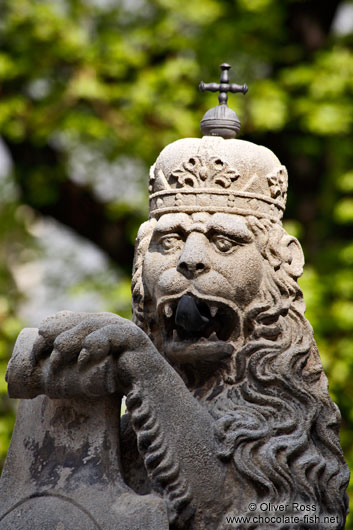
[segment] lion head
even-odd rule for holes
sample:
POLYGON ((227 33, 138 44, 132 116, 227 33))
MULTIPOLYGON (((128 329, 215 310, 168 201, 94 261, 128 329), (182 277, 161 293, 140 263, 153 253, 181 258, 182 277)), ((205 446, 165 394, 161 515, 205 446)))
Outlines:
MULTIPOLYGON (((209 179, 231 186, 240 176, 220 159, 209 157, 205 163, 199 155, 168 173, 181 184, 164 195, 165 166, 156 164, 159 182, 155 196, 169 199, 174 192, 173 205, 164 214, 165 204, 154 202, 157 214, 141 226, 137 240, 132 285, 134 321, 148 333, 159 350, 181 375, 195 397, 204 403, 215 420, 215 430, 219 458, 232 461, 237 470, 253 489, 256 498, 278 503, 296 500, 315 503, 321 512, 338 515, 343 527, 347 506, 345 492, 349 476, 339 442, 339 411, 329 397, 327 383, 310 325, 304 316, 305 307, 297 279, 301 274, 304 261, 299 242, 284 230, 277 215, 287 189, 283 181, 284 170, 277 160, 265 167, 268 196, 252 194, 266 205, 254 215, 228 201, 226 207, 185 208, 177 191, 209 179), (277 209, 266 210, 269 203, 277 209), (208 173, 204 168, 208 165, 213 169, 208 173)), ((241 185, 240 199, 252 197, 241 185)), ((176 165, 169 154, 168 163, 176 165)), ((189 199, 192 191, 184 194, 189 199)))

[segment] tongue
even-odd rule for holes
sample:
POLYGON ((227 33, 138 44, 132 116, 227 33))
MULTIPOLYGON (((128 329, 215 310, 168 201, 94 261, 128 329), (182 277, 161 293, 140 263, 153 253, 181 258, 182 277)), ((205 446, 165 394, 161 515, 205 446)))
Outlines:
POLYGON ((210 319, 202 315, 199 310, 193 297, 186 295, 184 295, 180 300, 177 307, 175 319, 175 323, 181 327, 185 330, 189 332, 195 332, 199 331, 209 323, 210 319))

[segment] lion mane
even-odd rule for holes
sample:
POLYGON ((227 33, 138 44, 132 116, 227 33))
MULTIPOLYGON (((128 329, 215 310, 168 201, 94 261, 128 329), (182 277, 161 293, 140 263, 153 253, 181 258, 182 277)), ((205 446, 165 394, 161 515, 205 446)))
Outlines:
MULTIPOLYGON (((340 412, 329 396, 327 380, 323 370, 311 326, 304 316, 305 306, 297 280, 302 273, 303 255, 299 243, 278 224, 268 220, 247 216, 247 223, 254 236, 265 263, 265 272, 261 289, 256 298, 243 312, 243 344, 234 354, 230 365, 194 394, 208 409, 215 421, 215 435, 219 459, 233 463, 237 471, 254 491, 254 498, 277 504, 296 501, 317 506, 317 513, 333 514, 339 517, 339 528, 343 528, 348 506, 345 490, 349 479, 349 473, 339 442, 340 412)), ((143 263, 156 221, 152 219, 142 225, 137 238, 132 283, 133 313, 134 322, 153 338, 151 327, 154 318, 143 285, 143 263)))

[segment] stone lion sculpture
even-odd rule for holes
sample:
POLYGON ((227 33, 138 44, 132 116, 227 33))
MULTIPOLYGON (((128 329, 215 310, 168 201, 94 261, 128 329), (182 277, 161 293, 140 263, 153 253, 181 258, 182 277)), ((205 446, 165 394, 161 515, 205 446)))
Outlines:
POLYGON ((132 284, 134 323, 110 313, 95 314, 62 312, 44 321, 39 330, 24 330, 18 339, 7 375, 10 396, 23 398, 0 488, 0 529, 55 528, 60 529, 183 529, 272 528, 299 529, 344 528, 347 506, 346 491, 349 475, 339 442, 340 413, 330 397, 311 326, 304 316, 305 305, 297 281, 305 261, 298 241, 283 229, 281 222, 286 200, 287 172, 270 150, 246 141, 207 137, 180 140, 164 148, 150 172, 150 219, 141 226, 137 239, 132 284), (127 413, 119 426, 120 400, 126 394, 127 413))

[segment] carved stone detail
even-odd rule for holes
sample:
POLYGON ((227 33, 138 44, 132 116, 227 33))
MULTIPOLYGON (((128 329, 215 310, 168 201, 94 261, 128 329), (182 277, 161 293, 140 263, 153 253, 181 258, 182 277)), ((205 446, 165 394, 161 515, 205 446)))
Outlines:
POLYGON ((194 188, 207 187, 215 187, 228 188, 240 177, 239 172, 235 169, 230 168, 228 164, 217 157, 210 157, 210 159, 206 160, 202 157, 197 155, 189 158, 187 162, 183 162, 180 167, 176 168, 172 173, 171 176, 175 178, 178 184, 178 187, 190 187, 194 188))
POLYGON ((156 217, 162 214, 178 211, 196 212, 205 210, 214 212, 218 210, 243 215, 252 214, 247 210, 249 204, 255 204, 254 214, 259 217, 266 217, 278 222, 281 218, 285 207, 287 180, 286 169, 270 151, 260 148, 263 152, 262 162, 257 155, 256 145, 238 140, 229 140, 227 150, 217 137, 215 145, 206 137, 200 140, 194 139, 175 141, 175 148, 180 151, 180 159, 176 160, 174 156, 169 156, 174 143, 167 147, 157 160, 150 173, 150 215, 156 217), (198 197, 208 192, 209 198, 208 203, 198 197), (215 148, 220 146, 220 154, 215 148), (247 201, 248 198, 255 201, 247 201))
POLYGON ((277 198, 281 199, 284 205, 285 205, 287 194, 287 173, 286 168, 283 166, 275 171, 270 173, 267 177, 272 198, 277 200, 277 198))
POLYGON ((141 226, 137 238, 132 283, 134 323, 110 313, 91 314, 63 312, 45 320, 38 330, 24 330, 19 336, 7 373, 9 395, 23 399, 0 486, 0 530, 40 530, 62 526, 71 530, 171 530, 230 530, 229 516, 256 516, 251 527, 258 530, 300 528, 291 517, 301 516, 300 530, 324 529, 324 517, 335 518, 331 529, 343 530, 347 508, 346 486, 350 477, 339 442, 340 414, 328 395, 327 383, 310 325, 304 315, 305 306, 297 280, 302 273, 304 258, 299 242, 280 225, 287 192, 287 172, 272 152, 263 147, 240 141, 209 137, 175 142, 162 151, 150 173, 150 219, 141 226), (127 412, 119 426, 120 399, 125 395, 127 412), (275 526, 263 520, 274 515, 283 517, 275 526), (316 515, 316 526, 303 516, 316 515), (247 510, 262 505, 261 513, 247 510), (295 507, 308 506, 304 513, 295 507))

